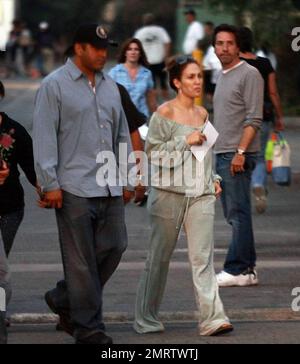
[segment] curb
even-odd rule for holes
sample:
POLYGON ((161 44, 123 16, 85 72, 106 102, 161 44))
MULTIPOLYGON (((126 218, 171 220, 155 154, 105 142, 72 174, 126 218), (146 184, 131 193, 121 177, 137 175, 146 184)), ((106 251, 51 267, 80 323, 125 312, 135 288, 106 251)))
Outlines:
MULTIPOLYGON (((286 321, 300 321, 300 312, 295 312, 288 308, 276 308, 272 309, 268 308, 263 308, 259 309, 229 310, 227 310, 227 314, 231 321, 244 322, 275 321, 279 322, 286 321)), ((19 314, 15 314, 10 317, 11 324, 56 324, 58 320, 58 316, 54 314, 30 314, 23 313, 19 314)), ((167 322, 177 322, 198 321, 198 312, 194 311, 185 311, 183 312, 163 312, 159 315, 161 320, 167 322)), ((117 312, 115 313, 110 313, 104 314, 104 321, 107 323, 132 323, 134 318, 132 314, 128 313, 117 312)))

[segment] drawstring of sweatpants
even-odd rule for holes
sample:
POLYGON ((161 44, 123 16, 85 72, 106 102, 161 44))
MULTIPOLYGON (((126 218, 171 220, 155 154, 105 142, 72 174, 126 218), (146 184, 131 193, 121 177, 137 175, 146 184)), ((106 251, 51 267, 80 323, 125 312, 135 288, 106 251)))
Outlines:
POLYGON ((182 225, 184 225, 185 222, 187 217, 189 205, 191 197, 185 197, 177 219, 176 226, 176 230, 180 230, 182 225), (183 213, 184 213, 183 220, 181 224, 180 223, 181 218, 183 213), (186 205, 185 203, 185 199, 187 200, 186 205))

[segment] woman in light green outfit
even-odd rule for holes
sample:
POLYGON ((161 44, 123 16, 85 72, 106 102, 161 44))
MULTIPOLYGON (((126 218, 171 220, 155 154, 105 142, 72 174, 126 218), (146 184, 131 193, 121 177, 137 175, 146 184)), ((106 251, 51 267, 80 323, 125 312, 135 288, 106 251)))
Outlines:
POLYGON ((220 299, 213 264, 213 256, 214 242, 213 233, 215 202, 221 193, 220 177, 212 173, 212 153, 210 149, 202 162, 197 160, 191 150, 192 146, 202 145, 205 141, 205 127, 208 122, 208 116, 206 110, 202 107, 195 106, 195 98, 200 96, 203 82, 201 68, 193 58, 186 56, 177 58, 168 65, 170 85, 178 94, 175 98, 159 107, 152 117, 146 144, 146 150, 152 166, 152 185, 148 201, 148 207, 151 223, 151 232, 150 249, 147 259, 145 269, 139 283, 136 303, 134 329, 140 334, 164 331, 164 326, 157 316, 165 287, 170 260, 176 244, 182 224, 187 236, 189 256, 196 299, 199 310, 199 334, 205 336, 221 334, 231 331, 233 328, 224 312, 223 305, 220 299))

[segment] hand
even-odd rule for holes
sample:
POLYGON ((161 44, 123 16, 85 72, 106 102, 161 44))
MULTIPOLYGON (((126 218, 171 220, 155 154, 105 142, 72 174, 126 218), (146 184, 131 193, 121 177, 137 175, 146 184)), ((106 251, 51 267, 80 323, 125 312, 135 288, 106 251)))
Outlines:
POLYGON ((193 133, 186 137, 186 139, 187 143, 191 146, 197 145, 201 145, 207 140, 206 136, 202 133, 198 131, 194 131, 193 133))
POLYGON ((134 193, 133 191, 129 191, 125 189, 123 191, 123 197, 124 203, 125 205, 129 203, 132 199, 134 197, 134 193))
POLYGON ((219 182, 218 180, 214 182, 215 188, 215 194, 216 198, 220 198, 222 193, 222 190, 220 180, 219 182))
POLYGON ((61 190, 55 190, 53 191, 49 191, 44 193, 43 199, 39 201, 38 202, 39 207, 43 208, 60 209, 62 208, 63 197, 62 192, 61 190))
POLYGON ((245 155, 241 155, 236 153, 233 159, 232 160, 230 169, 232 177, 233 176, 235 176, 235 174, 245 172, 244 163, 245 165, 245 155))
POLYGON ((36 191, 41 201, 42 200, 44 199, 44 193, 42 191, 41 187, 37 182, 36 184, 36 191))
POLYGON ((6 180, 10 173, 10 171, 5 161, 2 161, 2 166, 0 170, 0 186, 4 184, 6 180))
POLYGON ((145 197, 146 187, 142 185, 141 186, 140 184, 135 187, 135 196, 134 203, 136 203, 143 202, 145 197))
POLYGON ((275 123, 275 131, 279 132, 284 130, 285 129, 284 124, 284 122, 282 118, 276 118, 275 123))

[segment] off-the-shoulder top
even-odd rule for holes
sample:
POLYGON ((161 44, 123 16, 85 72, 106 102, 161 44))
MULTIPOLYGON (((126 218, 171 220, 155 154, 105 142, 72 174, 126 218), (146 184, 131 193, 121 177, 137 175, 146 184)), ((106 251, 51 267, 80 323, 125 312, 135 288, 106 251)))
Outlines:
POLYGON ((214 182, 221 179, 221 177, 213 173, 212 163, 213 159, 211 149, 207 154, 202 162, 198 161, 192 152, 190 147, 185 138, 196 130, 203 131, 208 120, 200 127, 196 127, 180 123, 162 116, 156 111, 151 117, 145 149, 151 165, 151 186, 156 188, 186 195, 192 197, 215 194, 214 182))

